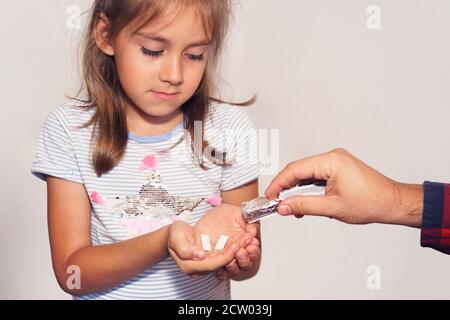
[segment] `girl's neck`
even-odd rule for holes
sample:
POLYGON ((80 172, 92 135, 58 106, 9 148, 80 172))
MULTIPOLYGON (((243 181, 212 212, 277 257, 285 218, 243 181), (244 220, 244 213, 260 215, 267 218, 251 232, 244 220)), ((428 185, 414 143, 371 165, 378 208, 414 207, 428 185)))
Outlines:
POLYGON ((126 107, 127 121, 128 131, 135 135, 140 136, 150 136, 161 135, 166 133, 177 127, 183 120, 183 113, 181 108, 177 109, 176 111, 169 115, 162 117, 157 117, 151 116, 143 112, 139 108, 127 105, 126 107))

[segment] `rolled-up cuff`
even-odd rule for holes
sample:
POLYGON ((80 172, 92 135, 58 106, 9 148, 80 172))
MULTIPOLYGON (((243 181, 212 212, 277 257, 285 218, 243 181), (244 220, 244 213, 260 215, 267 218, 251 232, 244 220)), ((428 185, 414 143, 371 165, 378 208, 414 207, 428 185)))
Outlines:
POLYGON ((421 246, 435 249, 444 253, 450 254, 450 185, 426 181, 423 185, 424 187, 424 200, 421 236, 421 246))

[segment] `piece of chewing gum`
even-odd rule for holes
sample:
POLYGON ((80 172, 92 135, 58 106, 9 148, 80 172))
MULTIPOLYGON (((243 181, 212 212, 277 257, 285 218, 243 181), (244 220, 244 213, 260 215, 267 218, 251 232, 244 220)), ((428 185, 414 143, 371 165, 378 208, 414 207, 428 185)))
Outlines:
POLYGON ((263 219, 277 214, 278 205, 284 200, 292 196, 324 196, 326 192, 326 181, 320 180, 311 180, 302 181, 296 186, 290 189, 284 190, 280 193, 278 199, 269 199, 262 197, 258 198, 242 203, 241 209, 244 219, 249 223, 253 223, 263 219))
POLYGON ((201 238, 201 242, 203 249, 207 251, 211 251, 212 250, 211 245, 210 237, 209 236, 205 234, 201 234, 200 236, 201 238))
POLYGON ((225 247, 229 237, 226 235, 221 235, 218 240, 214 248, 216 250, 223 250, 225 247))

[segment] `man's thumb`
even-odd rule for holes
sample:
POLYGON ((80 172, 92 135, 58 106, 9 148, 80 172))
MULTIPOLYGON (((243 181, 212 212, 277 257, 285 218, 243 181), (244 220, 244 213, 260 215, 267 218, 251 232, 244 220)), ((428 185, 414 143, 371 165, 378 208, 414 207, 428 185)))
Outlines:
POLYGON ((334 207, 331 203, 332 201, 329 196, 294 196, 286 199, 282 201, 278 207, 278 211, 280 215, 288 215, 292 214, 297 215, 308 215, 323 216, 327 216, 331 217, 334 212, 334 207))

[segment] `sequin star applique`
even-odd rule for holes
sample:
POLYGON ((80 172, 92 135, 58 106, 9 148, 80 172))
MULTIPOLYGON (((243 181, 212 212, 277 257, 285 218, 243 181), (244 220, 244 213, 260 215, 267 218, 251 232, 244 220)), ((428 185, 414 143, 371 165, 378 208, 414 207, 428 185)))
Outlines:
POLYGON ((203 198, 193 198, 177 196, 172 196, 169 192, 166 186, 162 183, 162 179, 157 166, 156 156, 152 155, 147 155, 143 160, 140 166, 140 170, 146 172, 147 176, 146 180, 136 195, 131 196, 127 196, 123 199, 118 198, 108 201, 103 201, 99 195, 95 193, 95 198, 104 202, 105 206, 119 218, 121 224, 125 226, 128 232, 128 237, 133 237, 157 230, 178 220, 188 221, 193 211, 203 200, 203 198))
POLYGON ((203 200, 203 198, 192 198, 170 195, 165 185, 162 184, 160 174, 157 169, 152 169, 147 180, 141 188, 137 196, 127 197, 125 205, 121 209, 121 217, 128 217, 151 216, 158 219, 166 216, 179 216, 186 212, 192 212, 203 200))
POLYGON ((213 196, 206 198, 193 197, 173 196, 169 193, 168 188, 163 184, 161 176, 157 166, 156 156, 152 155, 147 155, 143 160, 140 166, 140 171, 146 172, 147 178, 136 195, 119 198, 104 200, 99 193, 95 191, 91 193, 91 200, 96 203, 102 205, 120 221, 118 222, 125 227, 128 233, 129 238, 155 231, 178 220, 188 221, 194 209, 203 201, 212 206, 217 206, 221 204, 221 198, 217 196, 213 196))

